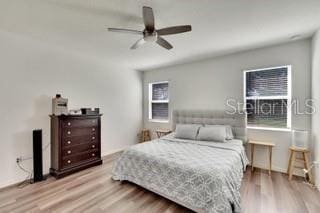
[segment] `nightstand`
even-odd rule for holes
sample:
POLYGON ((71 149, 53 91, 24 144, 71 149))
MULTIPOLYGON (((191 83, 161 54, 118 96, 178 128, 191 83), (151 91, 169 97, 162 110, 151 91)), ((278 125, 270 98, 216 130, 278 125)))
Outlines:
POLYGON ((275 144, 268 142, 254 141, 250 141, 247 143, 251 145, 251 163, 252 171, 254 171, 254 155, 255 147, 256 145, 261 146, 263 146, 268 147, 269 153, 269 176, 271 175, 272 165, 272 149, 275 145, 275 144))
POLYGON ((159 138, 166 135, 171 133, 172 131, 168 129, 158 129, 154 132, 156 132, 158 138, 159 138))

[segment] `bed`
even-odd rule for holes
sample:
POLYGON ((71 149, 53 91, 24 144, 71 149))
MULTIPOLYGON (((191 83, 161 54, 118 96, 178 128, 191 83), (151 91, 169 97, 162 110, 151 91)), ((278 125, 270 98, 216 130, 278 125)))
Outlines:
POLYGON ((112 179, 122 181, 130 181, 197 212, 241 212, 240 199, 240 189, 242 177, 248 162, 244 149, 243 144, 246 140, 245 116, 240 113, 232 115, 227 114, 223 111, 193 111, 177 110, 173 112, 172 121, 172 128, 174 131, 177 124, 199 124, 203 125, 208 124, 231 125, 236 138, 225 143, 183 139, 174 138, 175 132, 159 139, 144 143, 132 146, 123 152, 121 156, 114 162, 112 179))

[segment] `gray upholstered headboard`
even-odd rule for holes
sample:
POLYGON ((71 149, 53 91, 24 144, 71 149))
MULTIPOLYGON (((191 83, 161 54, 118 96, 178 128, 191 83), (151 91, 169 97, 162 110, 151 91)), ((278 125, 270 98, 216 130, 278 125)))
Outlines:
POLYGON ((172 130, 175 130, 177 124, 213 124, 228 125, 232 126, 235 137, 244 141, 247 142, 246 119, 246 115, 243 113, 229 114, 222 110, 174 110, 172 114, 172 130))

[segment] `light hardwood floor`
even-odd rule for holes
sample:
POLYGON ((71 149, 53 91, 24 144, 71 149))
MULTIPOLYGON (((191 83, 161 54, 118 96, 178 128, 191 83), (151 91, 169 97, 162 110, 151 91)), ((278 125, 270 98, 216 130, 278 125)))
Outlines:
MULTIPOLYGON (((191 212, 191 211, 170 201, 131 183, 126 182, 122 183, 111 180, 111 172, 113 157, 105 158, 103 166, 91 168, 59 180, 49 177, 46 181, 35 184, 29 185, 21 189, 15 187, 11 187, 0 190, 0 212, 98 212, 171 212, 191 212)), ((287 175, 275 172, 269 177, 267 171, 257 169, 253 174, 248 168, 246 173, 245 173, 241 190, 242 200, 242 208, 244 213, 256 213, 263 212, 270 213, 274 212, 289 213, 320 212, 320 193, 307 185, 300 179, 295 178, 289 183, 287 175)))

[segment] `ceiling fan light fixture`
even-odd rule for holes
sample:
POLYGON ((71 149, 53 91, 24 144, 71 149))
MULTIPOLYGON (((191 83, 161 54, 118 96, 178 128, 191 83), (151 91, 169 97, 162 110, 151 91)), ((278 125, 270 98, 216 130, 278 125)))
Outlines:
POLYGON ((161 46, 162 47, 168 50, 172 49, 173 47, 170 43, 161 37, 162 36, 170 35, 188 32, 192 30, 192 29, 191 25, 187 25, 175 26, 159 29, 155 29, 155 24, 153 11, 151 7, 148 7, 144 6, 142 10, 143 20, 144 21, 145 29, 142 31, 128 29, 114 28, 108 28, 109 31, 113 32, 128 33, 140 35, 143 35, 143 38, 139 39, 132 47, 131 45, 131 49, 135 49, 147 42, 154 42, 161 46))
POLYGON ((145 35, 144 36, 144 40, 147 42, 156 42, 158 38, 158 36, 156 32, 153 32, 153 33, 145 35))

